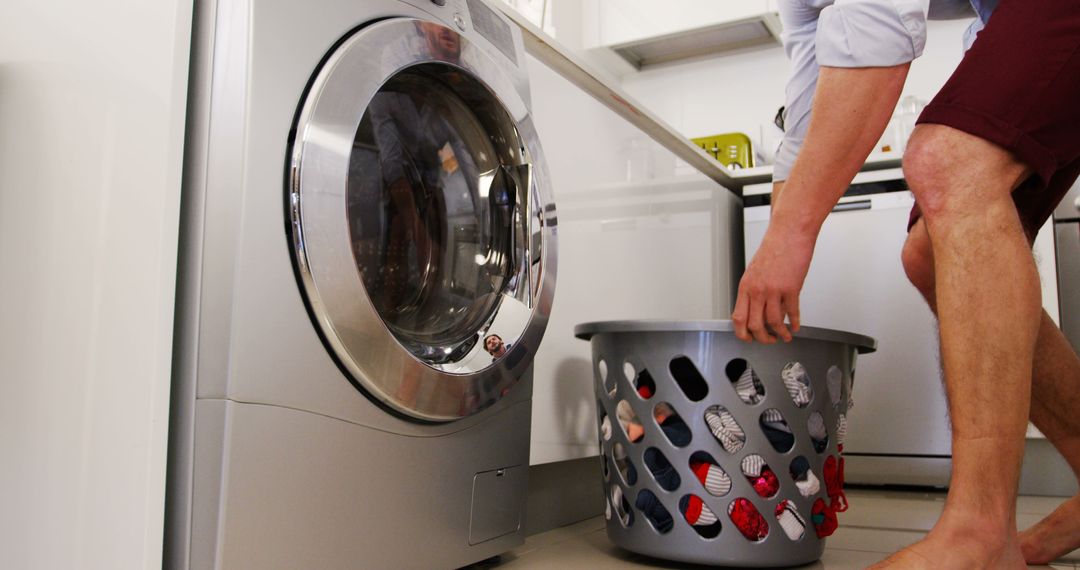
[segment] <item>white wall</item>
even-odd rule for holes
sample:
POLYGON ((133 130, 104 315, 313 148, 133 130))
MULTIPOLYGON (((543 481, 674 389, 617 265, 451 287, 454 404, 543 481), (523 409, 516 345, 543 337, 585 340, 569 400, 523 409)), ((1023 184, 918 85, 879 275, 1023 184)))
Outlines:
POLYGON ((6 0, 0 8, 0 280, 0 567, 46 569, 133 569, 161 567, 164 484, 181 167, 192 0, 126 0, 78 1, 6 0))
POLYGON ((721 317, 729 313, 733 217, 739 210, 735 197, 703 175, 690 171, 675 178, 675 155, 651 142, 642 132, 531 56, 528 61, 536 126, 551 174, 558 215, 558 275, 553 310, 545 338, 536 356, 531 459, 533 464, 597 455, 598 448, 590 345, 573 337, 574 325, 593 320, 648 318, 701 319, 721 317))
MULTIPOLYGON (((790 67, 782 47, 778 46, 692 62, 666 65, 622 76, 622 86, 633 97, 689 138, 736 131, 744 132, 757 142, 762 122, 770 125, 778 108, 784 104, 784 91, 790 67)), ((962 35, 969 22, 965 20, 929 22, 925 54, 913 63, 904 93, 928 101, 939 90, 962 57, 962 35)))

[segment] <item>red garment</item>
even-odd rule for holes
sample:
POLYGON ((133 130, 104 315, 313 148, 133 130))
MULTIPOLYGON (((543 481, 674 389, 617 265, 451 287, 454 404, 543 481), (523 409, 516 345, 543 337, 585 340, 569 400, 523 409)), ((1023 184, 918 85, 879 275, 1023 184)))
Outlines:
POLYGON ((686 511, 683 513, 685 518, 689 524, 693 525, 697 524, 701 514, 703 505, 703 501, 695 495, 690 495, 687 505, 686 511))
POLYGON ((769 531, 768 524, 753 504, 748 499, 742 498, 738 498, 733 501, 729 507, 729 516, 738 529, 748 540, 755 541, 761 541, 767 536, 769 531))
POLYGON ((638 394, 644 399, 648 399, 652 397, 653 393, 649 386, 645 385, 641 385, 637 390, 638 394))
POLYGON ((756 492, 763 498, 770 498, 776 495, 779 490, 779 482, 776 476, 769 467, 764 467, 758 477, 748 477, 756 492))
POLYGON ((701 484, 704 485, 706 481, 707 476, 710 465, 705 462, 690 461, 690 465, 691 469, 701 484))
POLYGON ((811 519, 814 525, 818 538, 824 538, 832 535, 838 527, 838 522, 836 514, 832 507, 826 504, 823 499, 818 498, 812 506, 812 512, 811 519))
POLYGON ((842 459, 838 462, 835 456, 830 455, 826 458, 823 469, 827 495, 828 495, 831 501, 830 507, 837 512, 845 512, 848 508, 848 503, 843 488, 843 466, 842 459))

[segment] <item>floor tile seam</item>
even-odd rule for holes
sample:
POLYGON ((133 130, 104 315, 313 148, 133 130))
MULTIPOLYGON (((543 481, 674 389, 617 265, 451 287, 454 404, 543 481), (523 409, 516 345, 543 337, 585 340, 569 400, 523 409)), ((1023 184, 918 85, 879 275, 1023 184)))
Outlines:
POLYGON ((931 530, 927 528, 888 527, 871 526, 855 524, 841 523, 839 532, 843 532, 843 530, 848 529, 868 530, 882 532, 902 532, 926 534, 931 530))

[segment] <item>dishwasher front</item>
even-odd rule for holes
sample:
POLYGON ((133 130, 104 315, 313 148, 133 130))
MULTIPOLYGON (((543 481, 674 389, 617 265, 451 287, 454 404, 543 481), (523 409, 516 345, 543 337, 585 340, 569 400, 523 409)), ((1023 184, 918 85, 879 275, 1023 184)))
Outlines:
MULTIPOLYGON (((855 402, 848 415, 848 434, 844 445, 846 480, 852 483, 947 487, 951 463, 951 443, 947 404, 941 374, 936 319, 905 275, 900 260, 910 209, 915 202, 899 168, 859 173, 823 225, 800 300, 801 320, 807 325, 855 331, 878 339, 878 352, 858 360, 858 380, 853 392, 855 402)), ((1034 256, 1042 283, 1043 306, 1054 321, 1059 322, 1058 282, 1053 222, 1048 222, 1040 231, 1034 245, 1034 256)), ((745 259, 750 260, 761 242, 769 221, 771 184, 747 186, 744 192, 744 219, 745 259)), ((1027 436, 1042 437, 1032 426, 1027 436)))
MULTIPOLYGON (((806 325, 853 331, 878 339, 879 351, 858 360, 858 379, 853 391, 854 406, 849 410, 847 435, 844 445, 847 482, 947 487, 951 458, 950 432, 946 400, 940 377, 936 320, 916 289, 908 282, 899 259, 906 236, 906 223, 914 200, 899 169, 860 173, 823 225, 800 300, 801 320, 806 325)), ((746 188, 744 220, 746 259, 750 260, 760 244, 769 221, 769 184, 746 188)))

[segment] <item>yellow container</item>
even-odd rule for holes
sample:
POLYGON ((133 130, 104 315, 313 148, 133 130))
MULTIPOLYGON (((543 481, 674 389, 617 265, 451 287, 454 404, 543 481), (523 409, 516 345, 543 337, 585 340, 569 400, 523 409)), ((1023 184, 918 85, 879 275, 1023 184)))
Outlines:
POLYGON ((752 147, 750 139, 746 134, 737 132, 690 139, 692 141, 727 167, 732 168, 749 168, 754 166, 752 147))

